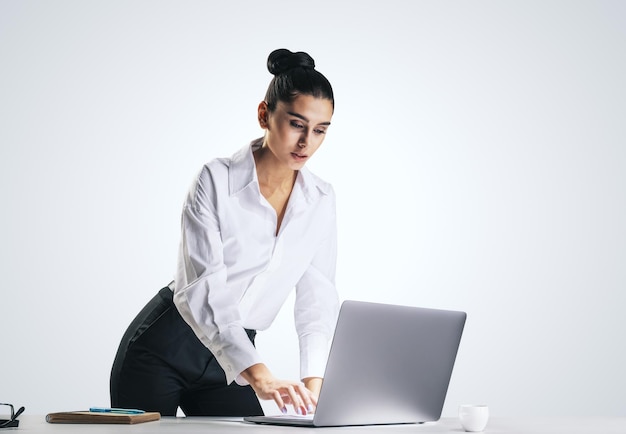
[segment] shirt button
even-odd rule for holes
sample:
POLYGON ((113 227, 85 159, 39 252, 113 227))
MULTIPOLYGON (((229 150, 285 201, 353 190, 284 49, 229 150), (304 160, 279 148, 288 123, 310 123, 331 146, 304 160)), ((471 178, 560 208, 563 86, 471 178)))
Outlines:
POLYGON ((218 350, 216 354, 217 357, 218 355, 218 357, 222 355, 222 351, 220 350, 218 350))

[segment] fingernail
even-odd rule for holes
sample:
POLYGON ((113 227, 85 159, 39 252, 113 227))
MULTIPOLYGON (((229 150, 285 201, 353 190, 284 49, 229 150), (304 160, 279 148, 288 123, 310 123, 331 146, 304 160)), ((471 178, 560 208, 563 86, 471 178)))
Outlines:
POLYGON ((287 409, 286 407, 282 407, 281 410, 282 413, 285 414, 287 413, 287 409))
POLYGON ((302 415, 302 411, 300 407, 296 407, 295 410, 298 415, 302 415))
POLYGON ((314 410, 314 408, 312 404, 309 404, 307 407, 307 409, 309 412, 313 412, 314 410))

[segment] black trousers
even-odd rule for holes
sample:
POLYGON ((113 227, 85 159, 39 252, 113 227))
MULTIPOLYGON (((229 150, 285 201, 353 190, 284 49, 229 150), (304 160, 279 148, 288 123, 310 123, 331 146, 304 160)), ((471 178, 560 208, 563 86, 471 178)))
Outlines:
MULTIPOLYGON (((234 382, 227 386, 225 374, 212 354, 195 335, 189 325, 183 320, 173 302, 173 294, 169 287, 165 287, 147 304, 132 322, 122 338, 113 364, 110 381, 111 407, 136 408, 148 411, 158 411, 164 416, 174 416, 179 406, 187 416, 243 416, 264 414, 256 395, 250 386, 239 386, 234 382)), ((256 331, 247 330, 248 335, 253 343, 256 331)))

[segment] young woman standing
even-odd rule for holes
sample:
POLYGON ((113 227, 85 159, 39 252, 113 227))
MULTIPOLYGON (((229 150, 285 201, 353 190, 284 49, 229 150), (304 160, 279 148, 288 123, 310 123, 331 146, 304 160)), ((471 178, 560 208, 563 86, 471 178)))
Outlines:
POLYGON ((270 53, 267 67, 274 76, 258 109, 258 121, 265 134, 229 158, 219 158, 204 165, 185 200, 182 215, 182 231, 176 279, 156 295, 131 323, 120 344, 111 374, 111 404, 115 407, 132 407, 174 416, 179 406, 187 415, 245 416, 263 414, 257 398, 274 401, 284 413, 290 404, 299 415, 314 411, 338 309, 338 298, 335 286, 336 241, 335 195, 332 186, 310 172, 305 165, 324 141, 334 110, 334 97, 330 83, 316 68, 309 54, 280 49, 270 53), (268 328, 293 288, 296 292, 294 315, 300 350, 300 381, 276 379, 253 345, 256 331, 268 328))

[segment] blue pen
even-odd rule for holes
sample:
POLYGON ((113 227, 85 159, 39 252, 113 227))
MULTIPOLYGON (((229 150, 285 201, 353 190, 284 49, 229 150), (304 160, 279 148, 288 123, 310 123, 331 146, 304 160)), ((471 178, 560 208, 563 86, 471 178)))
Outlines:
POLYGON ((91 407, 89 410, 90 412, 103 413, 130 414, 128 415, 137 414, 141 414, 146 413, 142 410, 135 409, 113 408, 95 407, 91 407))

